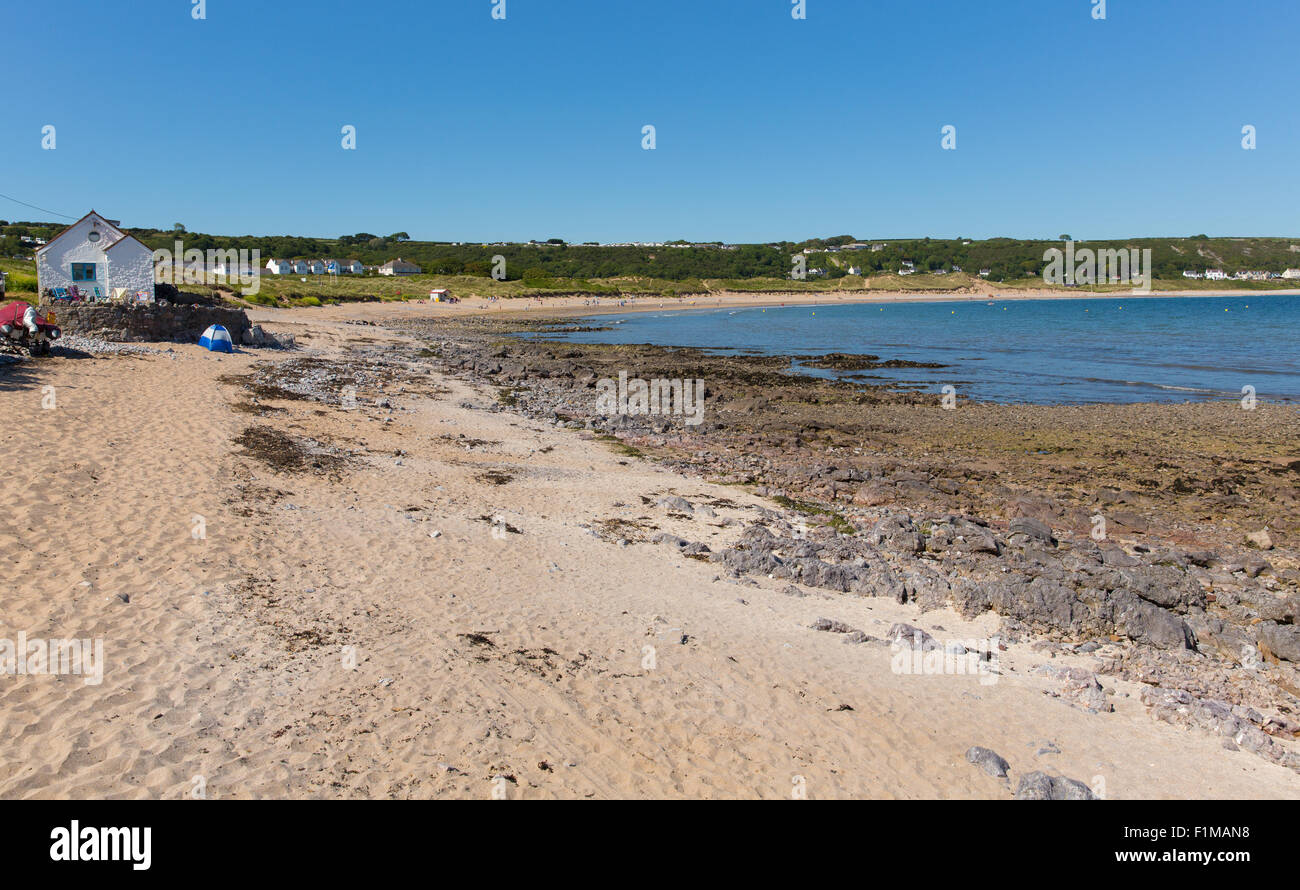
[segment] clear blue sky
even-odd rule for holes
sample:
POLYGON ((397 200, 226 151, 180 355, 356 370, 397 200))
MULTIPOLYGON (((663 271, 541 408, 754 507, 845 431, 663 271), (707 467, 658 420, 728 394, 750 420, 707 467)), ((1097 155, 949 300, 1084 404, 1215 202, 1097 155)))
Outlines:
MULTIPOLYGON (((195 232, 332 236, 363 231, 442 240, 768 240, 822 236, 977 236, 1300 235, 1300 105, 1296 98, 1297 0, 1108 0, 1106 21, 1091 18, 1092 0, 807 0, 807 20, 793 20, 791 0, 507 0, 507 20, 493 21, 488 0, 208 0, 206 21, 193 20, 191 0, 0 2, 8 87, 0 120, 0 193, 76 217, 92 207, 133 226, 168 227, 178 220, 195 232), (957 151, 942 151, 940 129, 957 126, 957 151), (642 151, 641 127, 657 127, 658 149, 642 151), (357 127, 357 151, 340 148, 344 124, 357 127), (1257 127, 1258 150, 1241 149, 1241 128, 1257 127), (57 127, 57 149, 41 150, 41 127, 57 127)), ((1 198, 0 219, 49 218, 1 198)))

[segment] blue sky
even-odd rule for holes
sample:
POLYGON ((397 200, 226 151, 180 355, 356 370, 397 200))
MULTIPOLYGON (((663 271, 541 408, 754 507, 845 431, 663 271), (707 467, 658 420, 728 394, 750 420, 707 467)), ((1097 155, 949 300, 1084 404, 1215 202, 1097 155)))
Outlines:
MULTIPOLYGON (((492 20, 490 0, 207 0, 205 21, 192 18, 192 0, 134 0, 128 3, 0 0, 9 82, 0 131, 0 193, 77 218, 92 207, 131 226, 185 225, 195 232, 332 236, 363 231, 441 240, 769 240, 843 234, 861 237, 1232 235, 1298 235, 1300 131, 1294 53, 1300 7, 1294 0, 1108 0, 1106 21, 1092 19, 1093 0, 807 0, 805 21, 791 18, 792 0, 506 0, 506 20, 492 20), (656 126, 657 150, 641 150, 641 127, 656 126), (957 127, 957 150, 940 149, 944 125, 957 127), (357 127, 357 150, 340 147, 345 123, 357 127), (1241 129, 1256 126, 1258 149, 1243 151, 1241 129), (56 126, 56 150, 41 150, 41 129, 56 126)), ((51 218, 0 198, 0 219, 51 218)))

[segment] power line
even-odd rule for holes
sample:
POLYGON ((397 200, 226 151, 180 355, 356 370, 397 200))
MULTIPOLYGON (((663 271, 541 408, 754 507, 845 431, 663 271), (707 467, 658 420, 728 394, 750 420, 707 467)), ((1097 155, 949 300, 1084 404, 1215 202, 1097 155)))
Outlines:
POLYGON ((50 214, 72 220, 78 219, 75 217, 60 213, 25 202, 0 193, 0 197, 29 208, 45 213, 50 214))

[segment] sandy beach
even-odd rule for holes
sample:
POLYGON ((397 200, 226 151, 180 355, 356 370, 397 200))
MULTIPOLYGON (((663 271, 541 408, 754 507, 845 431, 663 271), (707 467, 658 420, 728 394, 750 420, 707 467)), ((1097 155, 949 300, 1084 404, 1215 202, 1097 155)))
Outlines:
MULTIPOLYGON (((0 676, 0 797, 333 798, 1007 798, 1035 770, 1080 781, 1100 798, 1300 798, 1298 772, 1202 729, 1151 718, 1140 681, 1103 674, 1105 708, 1082 706, 1044 666, 1094 672, 1105 653, 1026 635, 993 644, 997 672, 978 676, 899 672, 896 651, 877 643, 901 624, 977 651, 1000 633, 1000 616, 842 593, 764 575, 732 574, 663 540, 703 541, 713 553, 735 545, 757 522, 789 527, 771 497, 634 454, 598 434, 510 409, 497 387, 449 371, 431 356, 431 338, 387 324, 417 318, 509 312, 469 300, 452 306, 381 304, 249 313, 271 331, 295 336, 297 348, 216 355, 191 345, 153 344, 142 354, 43 359, 0 371, 5 449, 22 468, 0 480, 0 543, 8 591, 0 615, 5 637, 103 639, 103 682, 72 676, 0 676), (971 746, 993 749, 1011 765, 1008 778, 994 777, 965 759, 971 746), (849 627, 870 640, 846 644, 849 627)), ((815 298, 734 296, 720 306, 815 298)), ((537 313, 610 310, 560 301, 537 313)), ((1286 753, 1296 746, 1285 731, 1271 738, 1286 753)))
MULTIPOLYGON (((671 310, 848 304, 893 304, 902 303, 1098 299, 1156 299, 1174 297, 1259 297, 1300 294, 1300 290, 1154 291, 1146 295, 1127 292, 1097 293, 1084 290, 1002 290, 989 286, 976 291, 928 292, 898 291, 760 293, 723 292, 674 298, 638 296, 612 297, 549 296, 545 298, 492 299, 468 294, 455 303, 433 303, 421 298, 401 301, 351 303, 294 309, 294 318, 335 320, 364 319, 379 321, 404 318, 450 318, 481 315, 507 317, 566 317, 671 310)), ((260 321, 284 320, 285 312, 249 307, 250 318, 260 321)))

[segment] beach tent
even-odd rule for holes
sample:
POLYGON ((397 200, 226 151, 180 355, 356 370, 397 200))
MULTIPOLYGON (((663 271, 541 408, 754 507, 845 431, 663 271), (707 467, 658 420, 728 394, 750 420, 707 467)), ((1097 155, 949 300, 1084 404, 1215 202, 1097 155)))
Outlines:
POLYGON ((200 339, 199 344, 210 351, 228 353, 233 353, 233 344, 228 330, 220 324, 214 324, 208 327, 200 339))

